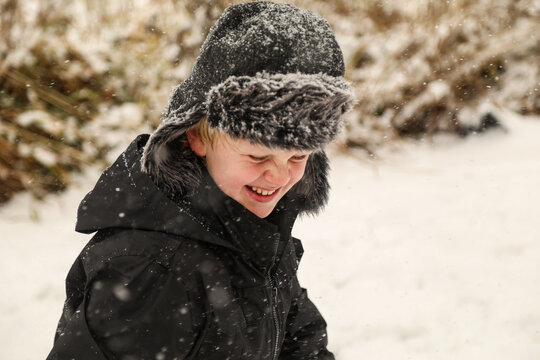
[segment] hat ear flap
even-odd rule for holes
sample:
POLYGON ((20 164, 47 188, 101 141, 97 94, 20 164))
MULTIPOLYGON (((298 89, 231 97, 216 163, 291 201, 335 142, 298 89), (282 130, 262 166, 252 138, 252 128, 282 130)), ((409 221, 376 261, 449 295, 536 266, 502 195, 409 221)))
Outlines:
POLYGON ((183 114, 180 119, 176 119, 172 121, 164 121, 152 135, 145 146, 141 162, 141 169, 152 178, 155 184, 164 190, 171 196, 182 196, 189 193, 199 185, 204 164, 200 158, 191 150, 186 134, 186 130, 200 119, 205 114, 197 111, 191 111, 183 114))
POLYGON ((325 206, 328 200, 330 186, 328 180, 329 162, 326 154, 322 149, 311 154, 308 159, 303 177, 291 190, 291 193, 300 197, 305 201, 300 212, 315 215, 325 206))

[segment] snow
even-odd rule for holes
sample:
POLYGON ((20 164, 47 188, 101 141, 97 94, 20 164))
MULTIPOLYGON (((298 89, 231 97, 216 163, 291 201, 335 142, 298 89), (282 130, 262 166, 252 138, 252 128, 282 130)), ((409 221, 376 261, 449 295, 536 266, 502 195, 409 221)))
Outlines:
MULTIPOLYGON (((300 267, 300 280, 328 322, 330 347, 339 359, 539 359, 540 354, 540 229, 537 224, 540 211, 540 141, 540 119, 523 118, 499 110, 498 116, 508 131, 496 130, 468 138, 436 137, 432 141, 399 143, 399 151, 382 151, 375 161, 332 152, 332 191, 329 206, 318 218, 304 218, 297 223, 294 233, 303 240, 305 254, 300 267)), ((0 308, 3 319, 0 323, 0 359, 28 359, 45 358, 51 346, 65 295, 63 281, 72 263, 89 237, 73 231, 78 203, 99 177, 97 169, 88 169, 67 192, 39 202, 22 193, 0 209, 0 226, 2 230, 0 274, 3 287, 0 308)))
POLYGON ((540 166, 538 137, 540 125, 537 120, 520 120, 509 114, 500 114, 510 132, 498 131, 464 140, 438 138, 433 144, 407 144, 400 152, 370 164, 360 164, 354 158, 334 157, 332 179, 333 191, 328 209, 320 219, 307 219, 296 225, 296 234, 304 239, 305 255, 300 277, 329 324, 330 345, 339 359, 539 359, 540 355, 540 230, 537 224, 540 207, 540 166))
POLYGON ((28 127, 34 125, 53 135, 57 136, 63 132, 65 125, 59 120, 54 118, 53 116, 46 112, 41 110, 28 110, 18 115, 17 119, 17 123, 23 127, 28 127))
MULTIPOLYGON (((399 152, 379 152, 377 161, 331 153, 333 169, 331 202, 321 217, 299 220, 294 233, 304 240, 305 253, 300 272, 301 281, 328 322, 330 346, 339 359, 540 359, 540 229, 537 218, 540 211, 540 145, 538 139, 540 121, 497 112, 507 132, 497 130, 462 140, 452 137, 439 137, 423 143, 399 143, 399 152)), ((79 52, 88 68, 81 68, 77 60, 65 65, 71 76, 98 75, 115 66, 130 75, 128 83, 116 84, 115 91, 145 85, 152 90, 142 110, 137 103, 108 108, 83 130, 99 136, 94 141, 115 146, 107 159, 112 160, 137 132, 149 113, 157 117, 172 85, 187 77, 191 70, 189 46, 197 47, 207 26, 203 6, 193 18, 183 6, 144 0, 107 2, 103 13, 76 1, 65 9, 78 17, 67 30, 68 44, 79 52), (143 30, 147 24, 165 31, 159 43, 145 42, 137 48, 130 42, 128 52, 112 44, 143 30), (177 57, 183 60, 175 68, 164 65, 177 57), (176 44, 178 34, 184 35, 182 48, 176 44), (116 16, 120 7, 129 21, 116 16), (110 23, 96 20, 111 14, 110 23), (163 50, 147 53, 163 42, 163 50), (134 128, 116 132, 124 124, 134 128), (158 13, 175 15, 155 18, 158 13)), ((1 253, 5 256, 0 265, 1 296, 0 359, 44 359, 51 346, 65 296, 63 282, 71 264, 89 237, 73 231, 78 203, 99 177, 97 169, 88 169, 67 192, 39 202, 22 193, 0 209, 1 253)), ((362 46, 374 62, 359 69, 349 69, 349 80, 357 80, 359 99, 371 105, 390 98, 405 85, 428 80, 426 89, 439 90, 424 55, 439 56, 438 41, 454 26, 460 26, 467 35, 477 37, 481 29, 508 14, 500 14, 479 25, 474 12, 443 19, 439 27, 424 18, 413 24, 397 22, 391 31, 377 30, 368 18, 344 18, 324 10, 324 16, 331 18, 347 60, 362 46), (414 40, 426 45, 406 62, 397 55, 414 40)), ((522 109, 525 98, 536 99, 539 69, 527 57, 506 67, 501 82, 500 96, 490 92, 496 102, 516 110, 522 109)), ((498 44, 489 52, 471 53, 462 48, 456 55, 471 54, 470 72, 485 58, 504 53, 525 53, 536 44, 536 22, 521 19, 490 41, 498 44)), ((39 10, 38 1, 26 1, 22 4, 23 15, 13 30, 17 46, 7 54, 5 65, 33 64, 37 59, 28 52, 45 34, 34 24, 39 10)), ((74 142, 76 130, 75 117, 63 125, 39 111, 28 111, 17 118, 22 125, 36 125, 53 132, 67 125, 66 141, 74 142)), ((425 11, 429 2, 421 0, 387 6, 388 12, 397 7, 411 16, 425 11)), ((377 133, 362 124, 350 132, 380 144, 386 141, 390 132, 377 133)), ((540 11, 539 1, 518 1, 514 6, 534 18, 540 11)), ((49 47, 63 64, 67 46, 48 34, 49 47)), ((457 116, 465 125, 484 111, 473 106, 457 116)), ((375 123, 383 129, 390 129, 390 121, 398 112, 390 108, 375 123)), ((37 154, 42 162, 53 164, 50 153, 37 154)), ((83 144, 86 154, 98 150, 90 143, 83 144)), ((438 95, 426 90, 425 97, 438 95)), ((471 40, 465 45, 474 46, 477 41, 471 40)), ((31 145, 21 150, 32 152, 31 145)), ((119 297, 127 295, 118 288, 119 297)))

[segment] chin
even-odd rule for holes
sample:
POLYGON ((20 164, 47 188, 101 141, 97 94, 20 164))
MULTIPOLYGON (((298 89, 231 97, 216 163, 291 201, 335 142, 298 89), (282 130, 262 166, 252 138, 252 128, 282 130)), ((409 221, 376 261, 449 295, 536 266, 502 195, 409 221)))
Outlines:
POLYGON ((252 211, 254 214, 260 218, 264 218, 270 215, 273 209, 269 211, 252 211))
POLYGON ((245 208, 260 218, 264 218, 271 214, 275 206, 273 206, 271 207, 262 209, 260 208, 255 208, 255 209, 247 207, 245 208))

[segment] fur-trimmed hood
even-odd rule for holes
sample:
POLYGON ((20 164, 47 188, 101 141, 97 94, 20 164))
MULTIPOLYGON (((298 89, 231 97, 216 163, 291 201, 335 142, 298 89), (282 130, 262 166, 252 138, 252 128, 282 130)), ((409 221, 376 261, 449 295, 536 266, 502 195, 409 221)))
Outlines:
POLYGON ((204 164, 186 145, 185 132, 204 117, 208 118, 209 125, 234 138, 242 138, 269 147, 290 148, 315 151, 308 160, 305 176, 291 191, 305 202, 301 212, 316 212, 326 203, 329 187, 327 178, 328 162, 324 150, 325 145, 334 139, 341 126, 342 115, 353 106, 352 90, 344 78, 343 56, 328 22, 312 12, 286 4, 276 4, 265 0, 230 6, 212 27, 196 61, 191 75, 174 90, 160 126, 151 136, 145 148, 142 160, 142 169, 152 177, 156 184, 174 196, 185 196, 198 186, 204 164))

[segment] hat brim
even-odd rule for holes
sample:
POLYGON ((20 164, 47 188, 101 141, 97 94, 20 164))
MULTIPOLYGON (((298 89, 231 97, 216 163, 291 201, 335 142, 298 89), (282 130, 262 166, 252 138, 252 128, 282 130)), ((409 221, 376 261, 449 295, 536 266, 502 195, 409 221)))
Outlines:
POLYGON ((262 72, 252 76, 232 76, 209 90, 206 103, 209 124, 234 138, 241 138, 270 147, 291 148, 303 150, 314 150, 323 147, 334 139, 341 127, 342 115, 353 106, 353 97, 351 87, 343 78, 320 74, 303 74, 299 73, 275 74, 262 72))

